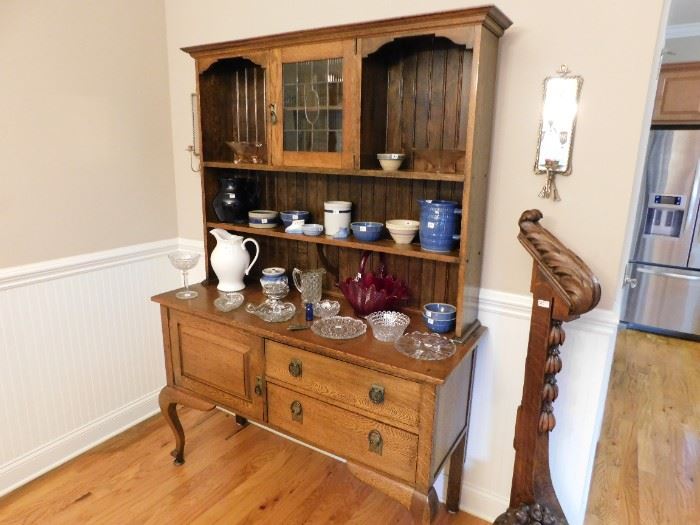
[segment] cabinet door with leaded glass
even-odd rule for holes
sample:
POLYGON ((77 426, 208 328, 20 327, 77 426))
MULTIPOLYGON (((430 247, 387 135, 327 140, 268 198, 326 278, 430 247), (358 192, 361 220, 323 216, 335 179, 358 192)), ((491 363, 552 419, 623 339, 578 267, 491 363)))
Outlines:
POLYGON ((351 169, 356 167, 357 151, 357 136, 359 132, 359 62, 356 58, 355 40, 283 48, 273 52, 275 60, 272 84, 274 90, 271 111, 273 164, 285 166, 303 166, 325 168, 351 169))

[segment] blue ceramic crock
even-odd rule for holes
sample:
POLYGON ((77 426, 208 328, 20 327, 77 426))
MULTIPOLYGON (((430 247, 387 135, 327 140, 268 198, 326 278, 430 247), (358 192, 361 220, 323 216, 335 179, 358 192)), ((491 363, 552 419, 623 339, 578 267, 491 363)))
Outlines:
POLYGON ((420 220, 420 238, 421 248, 427 251, 438 252, 448 252, 452 250, 456 241, 460 239, 459 231, 462 211, 456 201, 442 200, 418 200, 421 207, 420 220))

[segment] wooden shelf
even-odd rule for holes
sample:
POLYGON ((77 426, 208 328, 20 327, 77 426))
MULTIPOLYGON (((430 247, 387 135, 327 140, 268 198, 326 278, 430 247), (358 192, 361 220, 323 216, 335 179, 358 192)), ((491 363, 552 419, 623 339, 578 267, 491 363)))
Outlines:
POLYGON ((332 175, 340 175, 381 178, 404 179, 430 180, 443 181, 460 182, 464 181, 464 175, 461 173, 446 173, 403 171, 386 171, 379 169, 342 169, 288 166, 274 166, 267 164, 245 164, 241 163, 205 161, 203 167, 240 170, 248 170, 285 172, 310 173, 332 175))
POLYGON ((365 242, 359 241, 352 237, 345 239, 335 239, 324 235, 314 236, 308 236, 301 234, 291 234, 284 232, 281 226, 273 228, 255 228, 247 225, 215 222, 206 222, 208 228, 218 228, 253 235, 280 238, 316 244, 321 244, 390 254, 455 264, 459 264, 459 253, 456 249, 447 253, 439 253, 424 251, 418 244, 400 245, 389 239, 385 239, 372 242, 365 242))

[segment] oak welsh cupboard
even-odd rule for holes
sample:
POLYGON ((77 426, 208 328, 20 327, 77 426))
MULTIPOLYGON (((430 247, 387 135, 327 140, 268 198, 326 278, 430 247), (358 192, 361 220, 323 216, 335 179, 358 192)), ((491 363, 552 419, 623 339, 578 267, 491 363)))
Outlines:
MULTIPOLYGON (((153 297, 161 306, 167 384, 160 396, 161 409, 176 436, 175 462, 183 463, 185 435, 176 412, 177 403, 204 410, 217 406, 234 413, 240 425, 250 419, 346 459, 352 473, 395 498, 410 510, 416 523, 430 523, 436 507, 434 479, 449 462, 447 509, 458 510, 471 396, 476 345, 484 332, 477 316, 498 39, 511 23, 496 7, 484 7, 270 36, 187 48, 196 65, 202 152, 201 176, 207 275, 195 300, 177 300, 173 291, 153 297), (209 261, 214 242, 208 231, 217 227, 257 238, 262 249, 256 272, 267 266, 326 268, 325 294, 336 295, 335 282, 355 274, 363 250, 384 255, 390 271, 408 282, 412 295, 406 310, 413 319, 409 330, 424 329, 417 310, 424 302, 443 301, 458 305, 458 320, 454 336, 464 338, 453 357, 439 362, 414 361, 368 334, 350 341, 334 341, 318 337, 309 330, 292 332, 283 324, 266 323, 240 309, 225 314, 215 310, 216 278, 209 261), (263 230, 217 221, 212 203, 222 177, 243 176, 257 182, 261 207, 278 210, 305 209, 320 223, 325 200, 351 200, 354 219, 378 221, 418 217, 418 198, 459 200, 462 210, 460 246, 447 254, 423 251, 418 244, 397 245, 389 238, 372 243, 286 234, 281 228, 263 230), (225 141, 249 141, 263 144, 259 164, 237 164, 225 141), (376 160, 376 153, 403 151, 407 158, 399 172, 382 172, 376 160), (314 118, 307 118, 311 98, 314 118)), ((253 274, 244 293, 247 301, 260 302, 262 297, 253 274)), ((341 314, 352 314, 343 300, 341 314)))

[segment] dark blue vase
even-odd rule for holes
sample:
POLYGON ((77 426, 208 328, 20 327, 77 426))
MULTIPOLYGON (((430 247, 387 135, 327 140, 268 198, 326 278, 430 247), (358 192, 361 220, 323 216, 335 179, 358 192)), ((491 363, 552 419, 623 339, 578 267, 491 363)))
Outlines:
POLYGON ((220 222, 237 223, 248 223, 248 212, 256 205, 257 195, 255 186, 251 181, 238 177, 231 178, 219 178, 220 189, 213 201, 213 207, 216 215, 220 222))
POLYGON ((450 252, 460 237, 459 233, 461 220, 461 211, 456 201, 440 200, 418 200, 421 207, 420 222, 420 241, 422 249, 433 252, 450 252))

